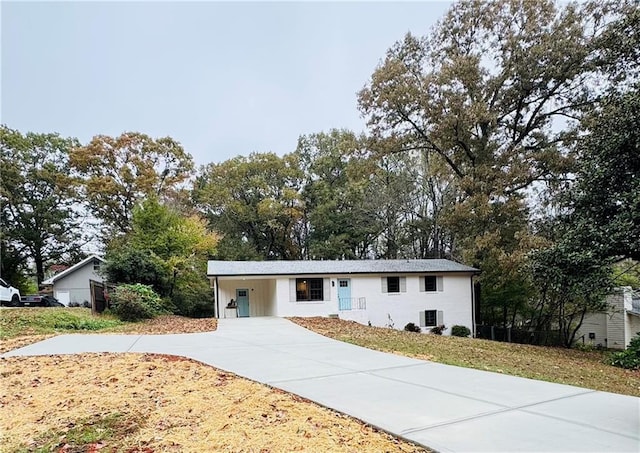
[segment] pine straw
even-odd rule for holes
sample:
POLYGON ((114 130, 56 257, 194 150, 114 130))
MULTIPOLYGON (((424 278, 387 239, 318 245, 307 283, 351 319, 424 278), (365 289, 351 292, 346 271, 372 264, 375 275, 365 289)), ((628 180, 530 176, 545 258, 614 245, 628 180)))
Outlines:
POLYGON ((358 452, 365 451, 414 452, 426 450, 378 431, 364 424, 290 394, 264 386, 191 360, 173 356, 142 354, 85 354, 69 356, 19 357, 0 359, 0 447, 3 452, 22 450, 32 451, 45 445, 45 439, 54 439, 53 447, 66 451, 86 451, 99 448, 103 451, 148 452, 181 451, 267 452, 286 451, 333 452, 358 452), (90 445, 70 445, 71 429, 84 422, 118 419, 115 431, 98 443, 90 445))
POLYGON ((163 334, 192 333, 209 332, 217 330, 217 319, 213 318, 191 318, 175 315, 163 315, 152 319, 137 323, 130 323, 110 329, 109 332, 140 334, 163 334))
POLYGON ((596 351, 581 351, 574 349, 534 346, 478 339, 415 333, 377 327, 370 327, 351 321, 327 318, 317 317, 313 318, 289 318, 294 322, 319 334, 342 341, 373 349, 441 363, 496 372, 511 375, 589 388, 597 390, 636 396, 640 396, 640 370, 627 370, 611 366, 605 363, 608 352, 596 351))

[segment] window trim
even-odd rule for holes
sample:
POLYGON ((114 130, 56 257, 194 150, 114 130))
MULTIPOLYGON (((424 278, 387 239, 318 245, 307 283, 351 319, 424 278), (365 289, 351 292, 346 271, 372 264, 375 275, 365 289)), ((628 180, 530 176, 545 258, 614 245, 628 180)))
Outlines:
POLYGON ((402 294, 407 292, 407 287, 406 276, 402 275, 386 275, 381 277, 381 282, 382 286, 381 290, 383 294, 386 294, 392 296, 402 294), (389 291, 389 279, 398 279, 398 291, 389 291))

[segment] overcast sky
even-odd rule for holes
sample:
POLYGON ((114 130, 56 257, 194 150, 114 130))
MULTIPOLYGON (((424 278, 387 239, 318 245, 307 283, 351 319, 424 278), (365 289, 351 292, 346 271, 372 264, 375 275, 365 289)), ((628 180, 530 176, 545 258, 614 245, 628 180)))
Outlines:
POLYGON ((1 122, 23 132, 55 132, 87 142, 95 134, 118 135, 125 131, 138 131, 157 137, 168 135, 181 142, 198 164, 221 161, 237 155, 271 151, 282 154, 294 151, 298 136, 339 127, 361 132, 365 126, 357 108, 356 93, 364 86, 388 48, 408 31, 423 36, 446 11, 449 2, 394 3, 314 3, 116 2, 93 3, 85 2, 1 2, 2 49, 1 122))

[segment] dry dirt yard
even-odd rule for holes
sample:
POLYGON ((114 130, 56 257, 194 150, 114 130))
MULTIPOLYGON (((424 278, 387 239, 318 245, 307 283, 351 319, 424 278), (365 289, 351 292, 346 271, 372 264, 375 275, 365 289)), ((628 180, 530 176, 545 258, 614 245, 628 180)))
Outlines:
MULTIPOLYGON (((67 356, 19 357, 0 358, 0 452, 120 452, 131 453, 220 451, 225 452, 270 452, 293 451, 322 452, 423 452, 428 450, 397 439, 351 418, 324 408, 298 397, 239 377, 192 360, 173 356, 144 354, 84 354, 67 356)), ((117 333, 171 333, 215 330, 215 320, 191 320, 171 316, 135 326, 116 328, 117 333)), ((29 335, 20 340, 25 344, 53 335, 29 335)), ((3 340, 3 348, 18 344, 18 339, 3 340)))

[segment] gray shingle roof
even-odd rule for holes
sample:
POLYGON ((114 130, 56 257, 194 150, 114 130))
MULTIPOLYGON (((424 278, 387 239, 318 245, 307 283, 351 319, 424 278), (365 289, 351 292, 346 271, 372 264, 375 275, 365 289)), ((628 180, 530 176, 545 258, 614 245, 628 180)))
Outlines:
POLYGON ((368 274, 373 273, 377 274, 386 273, 434 273, 457 272, 474 273, 479 271, 478 269, 443 259, 425 259, 421 260, 340 260, 312 261, 308 260, 302 261, 218 261, 212 260, 208 261, 208 268, 207 275, 212 276, 255 276, 278 275, 323 274, 368 274))

